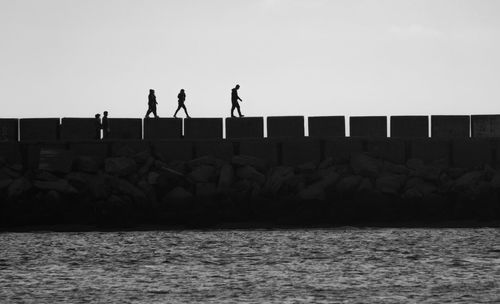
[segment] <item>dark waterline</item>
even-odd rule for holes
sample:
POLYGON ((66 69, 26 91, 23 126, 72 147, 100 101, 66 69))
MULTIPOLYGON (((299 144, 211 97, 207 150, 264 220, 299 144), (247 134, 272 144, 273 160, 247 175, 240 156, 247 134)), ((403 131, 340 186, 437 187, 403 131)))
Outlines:
POLYGON ((96 302, 119 303, 264 303, 289 303, 304 302, 327 303, 424 303, 494 303, 500 301, 500 229, 380 229, 374 228, 358 229, 346 227, 335 229, 238 230, 186 231, 68 232, 0 233, 0 303, 79 303, 96 302))

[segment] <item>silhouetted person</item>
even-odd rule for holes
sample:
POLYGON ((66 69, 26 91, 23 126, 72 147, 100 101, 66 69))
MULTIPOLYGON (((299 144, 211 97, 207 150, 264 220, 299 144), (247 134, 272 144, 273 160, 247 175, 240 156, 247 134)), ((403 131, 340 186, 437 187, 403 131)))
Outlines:
POLYGON ((149 118, 149 116, 152 112, 154 116, 156 118, 158 118, 157 111, 157 103, 153 88, 149 90, 148 101, 148 110, 146 114, 146 118, 149 118))
POLYGON ((239 116, 239 117, 243 117, 245 116, 241 114, 240 107, 238 101, 242 101, 242 99, 238 96, 238 92, 237 92, 240 87, 238 84, 237 84, 235 88, 232 89, 231 96, 232 107, 231 110, 231 117, 235 117, 233 111, 234 113, 234 109, 237 109, 239 116))
POLYGON ((103 135, 103 139, 107 139, 110 131, 108 120, 108 112, 106 111, 103 112, 102 125, 103 135))
POLYGON ((101 121, 100 114, 95 114, 95 138, 96 140, 100 140, 101 138, 101 133, 102 125, 101 121))
POLYGON ((174 118, 178 118, 176 116, 178 112, 181 108, 185 110, 184 111, 186 115, 187 118, 191 118, 190 117, 188 113, 184 103, 185 103, 186 95, 183 88, 182 90, 181 88, 180 92, 177 97, 178 97, 178 107, 174 114, 174 118))

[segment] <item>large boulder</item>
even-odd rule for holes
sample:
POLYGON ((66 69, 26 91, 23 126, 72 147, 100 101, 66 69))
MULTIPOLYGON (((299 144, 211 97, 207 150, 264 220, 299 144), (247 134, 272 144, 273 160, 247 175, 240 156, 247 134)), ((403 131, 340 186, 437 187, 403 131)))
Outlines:
POLYGON ((362 179, 362 177, 357 175, 350 175, 352 176, 347 176, 343 178, 337 183, 336 188, 337 192, 342 193, 351 193, 356 191, 362 179))
POLYGON ((282 166, 272 168, 268 174, 268 178, 267 179, 264 187, 265 191, 273 193, 277 193, 283 185, 293 179, 295 175, 293 167, 282 166))
POLYGON ((381 165, 381 161, 362 153, 356 153, 351 156, 350 164, 355 174, 358 175, 375 178, 378 177, 380 171, 381 165))
POLYGON ((380 177, 376 179, 376 189, 383 193, 395 195, 398 194, 405 182, 406 178, 404 175, 388 174, 386 175, 380 176, 380 177))
POLYGON ((241 179, 246 179, 248 180, 257 182, 259 184, 263 184, 265 181, 265 176, 254 168, 250 166, 245 166, 238 168, 236 171, 236 176, 241 179))
POLYGON ((116 193, 128 195, 130 197, 134 199, 134 201, 140 203, 146 201, 147 199, 146 195, 138 188, 136 186, 124 179, 118 178, 112 178, 111 181, 111 185, 113 189, 116 193))
POLYGON ((6 188, 10 185, 13 180, 14 179, 8 178, 4 178, 6 179, 0 179, 0 190, 2 190, 6 188))
POLYGON ((110 177, 106 175, 100 174, 93 176, 93 178, 89 179, 88 184, 88 189, 91 196, 95 199, 104 199, 108 198, 111 193, 110 177))
POLYGON ((231 163, 237 166, 249 166, 254 168, 260 171, 261 172, 265 172, 267 165, 266 167, 266 163, 267 162, 262 159, 253 156, 245 155, 236 155, 232 157, 231 163))
POLYGON ((192 193, 191 193, 182 187, 179 186, 174 188, 166 195, 166 198, 173 200, 184 200, 189 199, 193 197, 192 193))
POLYGON ((87 156, 80 156, 74 159, 74 168, 78 171, 90 173, 95 173, 99 170, 99 166, 97 162, 94 158, 87 156))
POLYGON ((212 166, 217 168, 221 167, 224 163, 225 162, 221 160, 209 155, 207 155, 188 161, 187 164, 190 168, 194 168, 205 165, 206 166, 212 166))
POLYGON ((298 195, 301 199, 305 199, 307 200, 312 199, 323 200, 326 198, 325 189, 332 187, 337 183, 341 176, 332 168, 323 170, 323 177, 318 181, 310 185, 299 191, 298 195))
POLYGON ((363 194, 372 193, 374 190, 374 186, 370 179, 365 177, 364 177, 359 184, 358 187, 357 191, 360 193, 365 193, 363 194))
POLYGON ((219 178, 218 185, 219 190, 227 189, 228 188, 232 185, 234 177, 234 171, 232 165, 228 164, 226 164, 221 167, 219 178))
POLYGON ((436 193, 438 189, 435 185, 428 182, 418 177, 414 177, 407 180, 406 184, 403 191, 403 198, 409 199, 413 199, 418 198, 427 197, 434 193, 436 193))
POLYGON ((55 181, 59 180, 59 177, 49 172, 45 171, 40 171, 36 174, 35 178, 36 180, 47 181, 55 181))
POLYGON ((64 179, 58 179, 60 180, 52 181, 40 181, 38 180, 34 181, 33 185, 37 188, 43 190, 48 190, 48 191, 52 190, 56 191, 60 193, 69 194, 77 194, 78 192, 74 187, 70 185, 68 181, 64 179))
POLYGON ((203 182, 208 182, 212 180, 215 176, 216 171, 214 167, 210 165, 202 165, 195 167, 188 176, 192 180, 196 183, 203 182))
POLYGON ((454 184, 454 189, 459 191, 473 188, 481 179, 483 175, 484 174, 480 171, 473 171, 464 174, 457 179, 454 184))
POLYGON ((16 198, 22 196, 29 191, 32 187, 32 183, 25 177, 21 177, 12 181, 9 186, 7 190, 7 197, 10 198, 16 198))
POLYGON ((139 176, 143 176, 147 174, 150 170, 153 165, 154 165, 155 161, 155 159, 151 157, 148 157, 147 159, 139 169, 138 172, 139 176))
POLYGON ((137 169, 137 164, 133 159, 125 157, 115 157, 111 158, 107 158, 105 161, 105 172, 109 174, 121 176, 126 176, 135 173, 137 169))
POLYGON ((198 183, 197 182, 195 192, 196 190, 196 196, 201 197, 208 197, 213 196, 217 194, 217 188, 215 183, 198 183))

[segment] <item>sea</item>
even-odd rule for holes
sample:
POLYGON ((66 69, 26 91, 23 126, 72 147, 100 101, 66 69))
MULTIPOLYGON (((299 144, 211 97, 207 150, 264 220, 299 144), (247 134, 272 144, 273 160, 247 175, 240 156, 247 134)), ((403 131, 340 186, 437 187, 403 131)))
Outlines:
POLYGON ((500 303, 500 229, 391 229, 342 227, 334 229, 221 230, 90 232, 44 232, 0 233, 0 303, 500 303))

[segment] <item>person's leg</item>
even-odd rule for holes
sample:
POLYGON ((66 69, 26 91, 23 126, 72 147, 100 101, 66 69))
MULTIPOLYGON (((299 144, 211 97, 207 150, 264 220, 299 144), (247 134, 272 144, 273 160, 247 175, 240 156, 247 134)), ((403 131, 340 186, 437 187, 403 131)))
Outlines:
POLYGON ((178 118, 176 116, 178 112, 181 108, 181 107, 179 104, 178 107, 174 114, 174 118, 178 118))
POLYGON ((150 115, 152 111, 151 112, 151 108, 148 108, 147 113, 146 111, 146 116, 144 117, 149 118, 149 114, 150 115))
POLYGON ((155 106, 152 110, 152 112, 155 118, 159 118, 157 114, 157 109, 155 106))
POLYGON ((236 107, 236 106, 233 102, 231 109, 231 117, 236 117, 234 115, 234 111, 236 107))
POLYGON ((185 113, 187 118, 189 118, 190 117, 187 111, 187 109, 185 105, 183 103, 182 107, 185 113))
POLYGON ((239 104, 237 104, 237 107, 236 107, 240 118, 241 117, 243 116, 241 113, 239 104))

